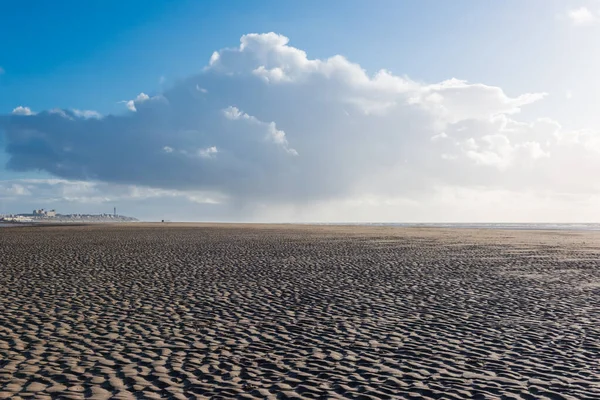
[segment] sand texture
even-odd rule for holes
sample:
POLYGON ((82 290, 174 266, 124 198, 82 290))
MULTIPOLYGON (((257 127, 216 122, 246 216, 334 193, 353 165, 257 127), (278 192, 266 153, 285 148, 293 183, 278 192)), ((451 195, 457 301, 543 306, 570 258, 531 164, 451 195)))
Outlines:
POLYGON ((600 399, 600 234, 594 233, 487 231, 461 230, 292 226, 140 225, 0 228, 0 398, 16 399, 253 398, 600 399))

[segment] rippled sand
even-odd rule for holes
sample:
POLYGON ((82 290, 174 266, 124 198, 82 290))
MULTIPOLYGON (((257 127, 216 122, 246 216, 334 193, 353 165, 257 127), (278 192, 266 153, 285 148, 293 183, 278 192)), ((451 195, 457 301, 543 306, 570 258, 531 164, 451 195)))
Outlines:
POLYGON ((298 398, 489 398, 522 399, 600 398, 600 235, 596 233, 487 231, 377 227, 369 228, 345 227, 139 224, 119 226, 25 227, 0 229, 0 398, 99 398, 298 398))

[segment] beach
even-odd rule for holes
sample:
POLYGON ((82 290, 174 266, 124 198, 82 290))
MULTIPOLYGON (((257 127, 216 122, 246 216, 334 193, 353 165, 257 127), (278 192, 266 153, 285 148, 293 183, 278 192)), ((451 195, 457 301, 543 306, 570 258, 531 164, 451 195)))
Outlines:
POLYGON ((225 398, 496 399, 600 399, 600 232, 338 226, 150 223, 71 226, 10 226, 0 230, 0 398, 79 399, 225 398))

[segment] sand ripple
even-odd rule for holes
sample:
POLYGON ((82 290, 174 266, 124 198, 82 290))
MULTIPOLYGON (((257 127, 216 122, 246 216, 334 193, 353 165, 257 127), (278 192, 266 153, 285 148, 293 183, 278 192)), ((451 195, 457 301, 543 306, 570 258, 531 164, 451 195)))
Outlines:
POLYGON ((407 230, 389 231, 290 227, 140 227, 128 226, 7 228, 0 231, 0 398, 80 399, 139 398, 349 398, 374 399, 397 398, 565 399, 600 398, 600 248, 588 242, 584 248, 560 242, 526 244, 525 237, 482 240, 459 233, 447 234, 407 230))

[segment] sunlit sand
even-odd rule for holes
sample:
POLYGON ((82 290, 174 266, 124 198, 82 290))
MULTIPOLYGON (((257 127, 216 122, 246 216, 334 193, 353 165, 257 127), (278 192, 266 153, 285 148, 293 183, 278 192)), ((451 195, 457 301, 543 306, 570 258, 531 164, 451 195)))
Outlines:
POLYGON ((574 232, 428 229, 372 227, 182 224, 139 224, 59 227, 7 227, 0 230, 0 398, 82 399, 137 398, 308 398, 506 398, 600 398, 600 267, 600 233, 574 232))

